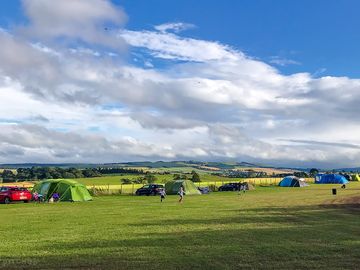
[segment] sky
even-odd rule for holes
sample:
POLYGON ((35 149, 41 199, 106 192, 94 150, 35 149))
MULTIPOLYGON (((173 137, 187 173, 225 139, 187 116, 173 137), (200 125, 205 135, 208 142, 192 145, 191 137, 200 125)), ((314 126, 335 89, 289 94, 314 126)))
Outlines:
POLYGON ((245 0, 241 1, 189 0, 176 1, 104 0, 5 0, 0 2, 0 163, 98 163, 155 160, 241 161, 278 166, 332 168, 360 166, 360 117, 360 70, 357 65, 360 61, 360 18, 356 12, 360 7, 359 1, 345 0, 289 1, 245 0))

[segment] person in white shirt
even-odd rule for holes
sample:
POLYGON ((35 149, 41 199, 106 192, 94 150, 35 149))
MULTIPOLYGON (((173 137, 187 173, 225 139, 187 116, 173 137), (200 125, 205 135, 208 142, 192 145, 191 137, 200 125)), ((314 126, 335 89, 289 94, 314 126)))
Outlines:
POLYGON ((160 193, 161 203, 165 198, 166 194, 165 189, 161 189, 159 193, 160 193))
POLYGON ((178 193, 180 197, 179 202, 180 203, 184 202, 183 201, 184 194, 184 190, 182 186, 181 186, 178 193))

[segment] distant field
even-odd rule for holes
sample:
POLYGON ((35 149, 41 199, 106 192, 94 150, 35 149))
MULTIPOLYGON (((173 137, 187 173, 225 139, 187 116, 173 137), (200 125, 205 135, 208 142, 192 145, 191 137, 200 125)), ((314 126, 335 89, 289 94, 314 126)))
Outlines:
POLYGON ((261 187, 241 195, 236 192, 227 192, 196 196, 185 196, 185 204, 179 204, 176 196, 167 196, 165 203, 160 203, 158 197, 114 196, 95 197, 94 201, 85 203, 33 204, 0 205, 0 232, 3 236, 0 247, 0 269, 34 269, 53 268, 112 269, 266 269, 358 269, 360 262, 360 208, 356 201, 360 202, 360 183, 350 183, 346 190, 338 189, 338 196, 331 195, 331 189, 335 185, 314 185, 304 188, 261 187))
POLYGON ((9 170, 13 172, 15 175, 17 172, 17 170, 15 169, 0 169, 0 173, 3 173, 4 170, 9 170))
POLYGON ((252 170, 258 172, 266 172, 270 177, 273 174, 281 174, 292 173, 297 170, 285 169, 268 168, 256 167, 237 167, 234 169, 243 170, 241 171, 248 170, 252 170))

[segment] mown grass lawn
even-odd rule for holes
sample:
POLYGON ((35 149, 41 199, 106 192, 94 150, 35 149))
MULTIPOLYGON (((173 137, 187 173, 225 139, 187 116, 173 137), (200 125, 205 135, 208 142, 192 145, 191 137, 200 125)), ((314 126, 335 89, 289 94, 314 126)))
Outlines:
POLYGON ((360 264, 360 212, 358 206, 346 202, 347 198, 360 195, 360 183, 352 183, 346 190, 338 190, 338 196, 331 195, 331 185, 315 185, 305 188, 262 188, 240 195, 236 192, 227 192, 196 196, 187 196, 183 204, 177 203, 177 196, 168 196, 163 204, 157 197, 113 196, 95 197, 93 202, 83 203, 36 204, 24 204, 0 205, 0 268, 5 269, 81 268, 86 269, 191 269, 197 268, 208 269, 339 269, 358 269, 360 264))

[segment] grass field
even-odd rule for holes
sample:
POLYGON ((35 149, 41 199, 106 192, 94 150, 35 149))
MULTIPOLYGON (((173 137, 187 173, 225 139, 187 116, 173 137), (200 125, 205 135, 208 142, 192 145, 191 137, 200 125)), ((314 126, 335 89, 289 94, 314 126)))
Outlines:
POLYGON ((305 188, 291 188, 265 187, 239 195, 235 192, 219 192, 208 195, 194 196, 187 196, 183 204, 177 203, 177 196, 167 196, 165 203, 160 203, 158 197, 114 196, 96 197, 94 201, 85 203, 25 204, 0 205, 0 232, 1 236, 0 255, 0 269, 84 268, 89 269, 191 269, 195 268, 214 269, 236 269, 240 268, 257 269, 357 269, 360 263, 360 215, 359 206, 349 201, 354 195, 360 197, 360 183, 351 183, 347 189, 338 191, 338 196, 331 195, 332 185, 315 185, 305 188))

